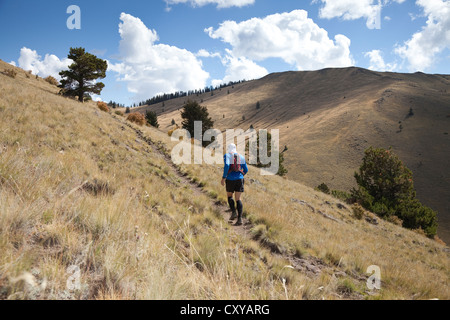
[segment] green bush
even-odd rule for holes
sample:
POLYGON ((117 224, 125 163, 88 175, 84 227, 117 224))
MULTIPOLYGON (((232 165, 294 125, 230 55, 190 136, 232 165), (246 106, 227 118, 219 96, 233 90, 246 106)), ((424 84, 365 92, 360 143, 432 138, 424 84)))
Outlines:
POLYGON ((330 194, 330 190, 328 186, 324 183, 321 184, 316 188, 317 190, 322 192, 326 194, 330 194))
POLYGON ((414 188, 412 173, 392 151, 391 149, 375 148, 371 147, 365 151, 365 155, 361 166, 358 173, 355 173, 355 177, 358 187, 351 190, 352 196, 359 204, 383 218, 388 219, 393 216, 396 216, 403 221, 403 227, 414 229, 422 229, 428 237, 433 237, 436 233, 437 225, 436 212, 420 203, 416 198, 416 192, 414 188))

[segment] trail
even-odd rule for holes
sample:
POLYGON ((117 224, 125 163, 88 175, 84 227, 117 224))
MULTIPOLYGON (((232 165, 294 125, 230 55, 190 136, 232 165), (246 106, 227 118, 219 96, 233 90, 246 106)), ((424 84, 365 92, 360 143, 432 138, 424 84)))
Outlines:
MULTIPOLYGON (((288 252, 285 248, 275 243, 265 240, 259 240, 259 245, 269 250, 272 255, 280 257, 288 262, 291 268, 303 273, 312 278, 319 276, 322 272, 326 272, 332 274, 337 277, 342 277, 349 276, 358 281, 366 281, 367 277, 362 276, 358 274, 347 274, 343 271, 339 269, 339 266, 329 265, 320 259, 312 256, 300 257, 288 252)), ((206 195, 210 200, 210 206, 219 212, 224 220, 228 223, 230 212, 228 206, 223 204, 210 196, 200 185, 181 172, 180 168, 172 162, 169 150, 165 146, 162 142, 156 142, 144 134, 141 130, 126 122, 121 122, 118 118, 113 117, 118 121, 125 125, 133 131, 134 131, 138 138, 143 141, 151 148, 153 152, 161 157, 166 163, 174 175, 179 178, 181 184, 188 186, 192 191, 194 195, 206 195)), ((243 224, 240 226, 230 225, 234 232, 240 236, 248 240, 256 240, 251 231, 254 226, 249 220, 243 217, 243 224)), ((363 299, 363 295, 355 295, 340 298, 355 299, 363 299)))

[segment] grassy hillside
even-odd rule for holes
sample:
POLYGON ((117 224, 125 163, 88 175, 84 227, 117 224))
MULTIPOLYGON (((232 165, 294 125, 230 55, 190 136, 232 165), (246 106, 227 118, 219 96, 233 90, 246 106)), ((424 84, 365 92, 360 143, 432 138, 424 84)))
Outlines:
MULTIPOLYGON (((291 72, 272 74, 263 78, 215 91, 213 96, 209 93, 192 97, 208 108, 217 129, 240 128, 246 130, 252 125, 256 128, 274 128, 280 130, 281 146, 287 145, 290 150, 284 154, 289 178, 314 188, 324 182, 333 189, 348 190, 355 185, 353 174, 359 168, 365 149, 371 146, 387 148, 391 147, 414 173, 414 178, 419 200, 438 211, 440 226, 437 234, 446 241, 450 242, 450 160, 450 131, 450 76, 440 75, 383 73, 357 68, 344 68, 305 72, 291 72), (258 111, 255 106, 259 100, 261 107, 258 111), (409 115, 411 107, 414 115, 409 115)), ((137 110, 152 109, 158 113, 161 129, 169 131, 172 118, 180 124, 179 109, 187 97, 165 102, 165 107, 159 104, 137 110)))
POLYGON ((216 166, 174 166, 168 156, 174 144, 164 132, 128 123, 123 117, 100 111, 94 103, 81 104, 57 95, 57 88, 18 69, 16 78, 9 77, 2 72, 12 67, 0 60, 0 253, 0 299, 389 299, 449 299, 449 251, 447 247, 413 232, 383 221, 375 221, 367 211, 362 219, 355 218, 349 206, 301 184, 278 177, 262 177, 255 168, 250 168, 244 199, 246 219, 242 228, 228 225, 224 191, 220 184, 220 168, 216 166), (367 269, 371 264, 381 267, 382 289, 374 293, 366 289, 367 269), (66 286, 77 276, 77 267, 80 275, 79 287, 66 286))

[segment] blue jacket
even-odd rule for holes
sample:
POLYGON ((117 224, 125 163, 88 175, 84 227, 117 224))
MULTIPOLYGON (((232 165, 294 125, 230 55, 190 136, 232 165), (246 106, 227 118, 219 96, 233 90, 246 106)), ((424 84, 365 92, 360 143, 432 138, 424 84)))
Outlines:
POLYGON ((241 167, 242 172, 235 172, 233 171, 229 172, 230 168, 230 165, 234 163, 234 155, 229 153, 228 153, 224 155, 224 169, 223 178, 226 178, 227 180, 234 181, 244 179, 245 174, 247 174, 248 170, 247 163, 246 165, 245 157, 239 154, 240 162, 238 158, 238 160, 241 167))

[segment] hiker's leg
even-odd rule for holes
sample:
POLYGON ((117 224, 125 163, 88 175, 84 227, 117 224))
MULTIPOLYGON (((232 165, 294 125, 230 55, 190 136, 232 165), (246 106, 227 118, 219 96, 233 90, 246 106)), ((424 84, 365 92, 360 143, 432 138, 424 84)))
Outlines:
POLYGON ((233 220, 237 218, 236 208, 235 205, 235 201, 233 199, 233 193, 227 191, 228 203, 232 212, 232 214, 230 218, 230 220, 233 220))
POLYGON ((236 192, 235 195, 236 203, 238 214, 238 220, 236 224, 238 225, 242 224, 243 206, 241 199, 241 192, 236 192))

